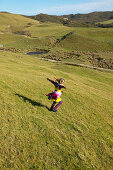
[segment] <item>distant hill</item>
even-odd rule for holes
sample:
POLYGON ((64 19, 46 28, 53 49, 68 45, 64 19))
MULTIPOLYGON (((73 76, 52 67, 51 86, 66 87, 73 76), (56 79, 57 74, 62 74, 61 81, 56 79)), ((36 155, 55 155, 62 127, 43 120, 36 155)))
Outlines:
POLYGON ((40 15, 30 16, 29 17, 29 18, 37 20, 41 22, 49 22, 58 23, 62 23, 63 25, 72 26, 85 26, 87 25, 83 22, 75 20, 73 21, 70 17, 70 15, 66 16, 68 15, 64 16, 58 16, 54 15, 42 14, 38 14, 40 15))
POLYGON ((53 15, 41 14, 33 16, 30 16, 28 17, 42 22, 48 22, 63 23, 64 25, 73 26, 88 26, 95 25, 95 23, 100 22, 106 21, 112 19, 113 19, 113 11, 109 12, 94 12, 87 14, 73 14, 67 15, 57 16, 53 15))
POLYGON ((38 14, 40 15, 30 16, 28 17, 42 22, 50 22, 61 23, 63 18, 63 16, 59 16, 44 14, 38 14))
POLYGON ((70 15, 66 15, 64 16, 71 20, 76 21, 74 20, 81 22, 92 23, 105 21, 111 19, 113 19, 113 11, 111 12, 94 12, 87 14, 74 14, 76 15, 72 14, 70 15))

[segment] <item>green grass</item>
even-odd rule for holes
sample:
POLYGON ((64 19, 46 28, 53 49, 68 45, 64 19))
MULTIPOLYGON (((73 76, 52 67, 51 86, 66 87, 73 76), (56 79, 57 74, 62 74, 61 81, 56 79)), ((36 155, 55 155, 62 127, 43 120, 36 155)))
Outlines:
MULTIPOLYGON (((101 72, 94 70, 43 61, 42 61, 35 57, 31 57, 20 53, 13 53, 0 51, 0 131, 0 169, 57 169, 112 169, 113 155, 112 148, 113 150, 113 103, 113 72, 101 72), (63 104, 59 109, 58 113, 49 112, 48 108, 52 105, 45 95, 53 90, 55 88, 45 79, 48 77, 52 79, 55 77, 62 77, 66 80, 65 84, 67 88, 62 95, 63 104)), ((40 23, 37 21, 26 18, 24 16, 0 13, 0 44, 3 44, 5 48, 16 48, 20 50, 20 52, 35 51, 36 48, 47 49, 51 48, 50 54, 58 54, 58 57, 62 57, 63 53, 73 51, 71 50, 86 51, 97 51, 107 59, 113 57, 113 53, 106 53, 109 51, 113 51, 113 29, 91 28, 74 28, 66 27, 60 24, 46 23, 40 23), (20 28, 30 32, 32 37, 28 37, 21 35, 12 34, 12 30, 20 28), (61 38, 68 33, 73 31, 73 34, 68 36, 54 47, 54 43, 56 40, 61 38), (31 22, 32 26, 27 27, 31 22)), ((87 59, 87 56, 83 56, 84 60, 87 59)))
POLYGON ((46 23, 44 23, 36 26, 34 24, 33 26, 26 29, 28 31, 33 35, 31 36, 40 37, 46 38, 46 39, 51 37, 57 38, 55 39, 60 38, 69 33, 73 31, 73 34, 66 37, 66 39, 62 41, 61 42, 58 46, 58 47, 62 47, 62 49, 87 51, 112 51, 113 49, 113 38, 112 40, 113 33, 113 29, 111 28, 102 28, 77 28, 67 27, 60 24, 46 23))
POLYGON ((66 34, 70 32, 72 32, 70 31, 74 29, 69 27, 68 27, 61 25, 63 24, 48 23, 42 23, 38 25, 34 25, 28 28, 25 29, 31 33, 33 37, 47 37, 47 38, 51 37, 60 38, 66 34))
POLYGON ((10 14, 4 13, 0 13, 0 44, 2 44, 6 47, 13 47, 21 49, 23 51, 24 47, 27 51, 29 49, 33 51, 35 48, 39 48, 46 49, 53 48, 58 49, 58 51, 61 49, 65 51, 67 50, 70 51, 74 50, 83 51, 100 52, 105 51, 103 52, 113 51, 113 38, 112 40, 113 34, 113 29, 111 28, 87 28, 71 27, 63 26, 62 24, 50 23, 39 23, 38 21, 31 19, 25 17, 20 15, 10 14), (14 35, 15 30, 18 31, 22 31, 23 30, 28 32, 31 34, 31 38, 21 35, 14 35), (56 45, 55 44, 56 41, 64 36, 72 31, 74 33, 70 35, 66 37, 66 38, 56 45))
POLYGON ((8 13, 0 13, 0 26, 3 25, 10 27, 11 26, 17 26, 21 27, 22 26, 23 27, 28 25, 28 23, 35 24, 39 24, 39 22, 35 20, 28 18, 25 17, 21 15, 8 13))
POLYGON ((58 45, 63 48, 72 50, 87 51, 112 51, 113 49, 113 45, 112 47, 113 41, 112 37, 113 33, 113 29, 109 29, 95 28, 75 28, 74 32, 73 34, 69 36, 58 45))
POLYGON ((36 38, 38 39, 35 39, 23 36, 12 34, 1 34, 0 37, 0 44, 1 44, 6 48, 13 48, 20 49, 21 52, 26 51, 35 51, 37 47, 38 48, 40 49, 41 47, 42 49, 45 48, 45 49, 49 47, 50 41, 50 40, 42 38, 43 39, 36 38))
POLYGON ((19 53, 4 52, 0 52, 0 131, 1 129, 0 138, 0 168, 3 169, 67 169, 112 169, 113 155, 112 148, 113 150, 113 77, 113 73, 105 72, 101 72, 94 70, 57 64, 39 60, 39 59, 32 57, 23 55, 19 53), (63 104, 59 109, 59 113, 49 112, 47 108, 51 106, 51 102, 46 98, 45 94, 52 91, 55 88, 45 79, 48 77, 52 79, 55 77, 62 77, 66 80, 65 84, 67 88, 62 95, 63 104))
POLYGON ((54 46, 55 41, 56 43, 57 38, 60 38, 68 33, 72 31, 74 31, 72 35, 67 36, 66 39, 62 40, 53 50, 54 52, 56 49, 56 48, 61 51, 61 50, 68 51, 76 50, 81 51, 101 52, 104 51, 104 52, 111 51, 113 50, 113 42, 112 38, 113 34, 113 29, 91 28, 70 28, 55 24, 50 24, 48 27, 48 24, 42 24, 43 25, 36 26, 35 25, 28 28, 26 30, 30 32, 32 36, 31 38, 23 36, 22 35, 4 34, 0 34, 0 44, 2 44, 6 47, 13 47, 18 48, 22 50, 27 49, 31 49, 32 52, 34 49, 35 48, 40 48, 44 49, 53 48, 54 46), (33 36, 38 37, 36 38, 32 38, 33 36), (58 30, 59 28, 59 32, 58 30))
MULTIPOLYGON (((94 61, 93 64, 89 58, 88 52, 89 53, 90 51, 90 58, 92 58, 93 54, 91 53, 95 53, 100 57, 101 57, 111 66, 113 62, 113 38, 112 40, 113 34, 113 29, 111 28, 90 28, 68 27, 61 24, 51 23, 40 23, 37 21, 18 15, 4 13, 0 13, 0 44, 4 46, 4 48, 13 48, 13 52, 18 51, 22 53, 30 52, 39 49, 49 50, 49 53, 45 57, 50 58, 54 59, 54 58, 62 60, 69 62, 79 63, 91 65, 94 65, 94 61), (76 52, 81 53, 79 59, 75 54, 73 57, 72 51, 76 52), (23 32, 27 35, 17 35, 19 32, 20 34, 23 32), (67 57, 68 55, 69 53, 69 57, 67 57), (73 33, 71 34, 68 33, 73 33)), ((39 55, 39 57, 43 57, 45 56, 39 55)), ((100 64, 96 63, 96 67, 100 64)), ((104 67, 108 67, 106 66, 101 66, 104 67)))
POLYGON ((113 23, 113 19, 108 20, 103 22, 100 22, 100 24, 112 24, 113 23))

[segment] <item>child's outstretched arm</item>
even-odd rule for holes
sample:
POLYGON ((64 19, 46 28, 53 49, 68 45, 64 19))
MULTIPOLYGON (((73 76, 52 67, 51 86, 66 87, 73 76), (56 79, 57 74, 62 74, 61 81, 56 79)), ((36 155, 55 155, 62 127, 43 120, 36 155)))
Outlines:
POLYGON ((49 80, 52 84, 56 85, 58 83, 48 78, 46 79, 49 80))

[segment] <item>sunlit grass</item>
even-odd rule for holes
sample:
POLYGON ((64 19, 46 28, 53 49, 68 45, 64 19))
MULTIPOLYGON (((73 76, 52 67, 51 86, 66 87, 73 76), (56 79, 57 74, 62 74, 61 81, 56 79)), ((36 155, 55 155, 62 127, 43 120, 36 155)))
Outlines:
POLYGON ((52 169, 112 169, 112 160, 113 156, 112 149, 113 143, 112 139, 113 135, 112 121, 113 111, 113 74, 108 72, 101 72, 93 70, 57 64, 39 60, 35 58, 16 53, 16 54, 9 52, 0 52, 0 131, 1 129, 0 138, 0 165, 1 169, 52 169), (46 97, 46 93, 50 92, 55 88, 45 79, 48 77, 52 79, 55 77, 62 77, 66 80, 65 85, 67 88, 62 95, 63 104, 59 109, 58 113, 47 111, 51 104, 46 97))
POLYGON ((113 19, 108 20, 103 22, 99 22, 102 24, 112 24, 113 23, 113 19))
POLYGON ((72 31, 74 29, 69 27, 68 27, 61 25, 63 24, 49 23, 43 23, 38 25, 34 25, 31 27, 25 29, 29 31, 30 31, 33 37, 51 37, 60 38, 66 34, 72 31))

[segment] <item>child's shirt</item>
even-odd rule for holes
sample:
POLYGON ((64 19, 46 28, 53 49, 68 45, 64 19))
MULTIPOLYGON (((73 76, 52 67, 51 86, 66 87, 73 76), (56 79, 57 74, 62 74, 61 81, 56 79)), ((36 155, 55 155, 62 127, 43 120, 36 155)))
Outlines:
POLYGON ((54 83, 55 88, 54 92, 50 94, 52 94, 52 100, 56 102, 60 102, 62 99, 60 97, 62 93, 62 88, 66 88, 62 85, 61 85, 56 82, 52 80, 48 79, 53 85, 54 83))

